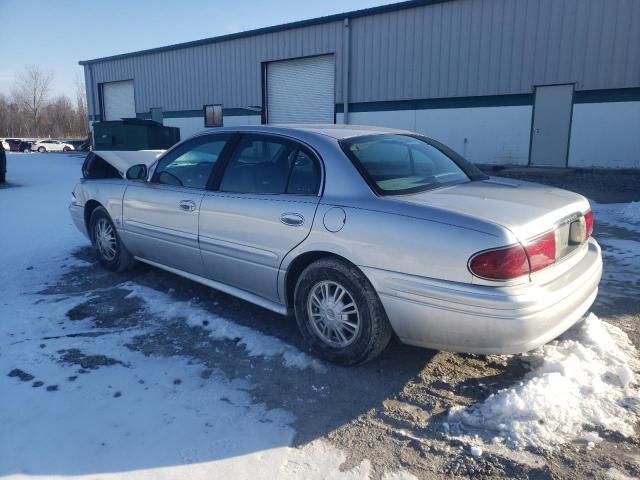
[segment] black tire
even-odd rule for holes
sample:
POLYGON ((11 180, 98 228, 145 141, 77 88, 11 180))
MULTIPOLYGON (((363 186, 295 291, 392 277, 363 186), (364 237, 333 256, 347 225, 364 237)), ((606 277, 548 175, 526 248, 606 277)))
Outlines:
POLYGON ((102 207, 97 207, 91 214, 89 225, 89 230, 92 243, 96 251, 97 258, 102 266, 111 271, 117 272, 121 272, 131 268, 135 264, 135 260, 122 242, 112 221, 107 211, 102 207), (100 242, 97 237, 98 235, 98 229, 108 224, 112 230, 114 238, 114 253, 112 257, 107 256, 100 246, 100 242))
POLYGON ((392 335, 392 328, 382 305, 374 288, 358 268, 338 259, 328 258, 316 261, 304 269, 297 281, 294 297, 295 316, 301 333, 315 354, 333 363, 345 366, 350 366, 364 363, 376 357, 385 349, 392 335), (345 288, 355 304, 359 315, 359 328, 348 346, 341 347, 333 346, 323 339, 313 326, 309 311, 310 295, 324 281, 334 282, 345 288))
POLYGON ((63 146, 63 152, 67 152, 70 151, 70 148, 65 146, 64 148, 63 146))
POLYGON ((42 147, 38 147, 37 151, 40 153, 42 153, 46 152, 46 148, 41 146, 42 147))

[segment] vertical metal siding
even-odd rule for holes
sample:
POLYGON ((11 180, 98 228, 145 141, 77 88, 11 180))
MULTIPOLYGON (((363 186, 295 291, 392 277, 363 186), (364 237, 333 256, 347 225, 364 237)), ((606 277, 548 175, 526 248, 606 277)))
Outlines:
MULTIPOLYGON (((448 2, 351 19, 350 101, 354 102, 529 93, 535 84, 576 83, 577 90, 640 87, 640 0, 454 0, 448 2)), ((134 78, 137 112, 146 112, 154 106, 166 110, 200 110, 205 103, 221 103, 226 107, 247 107, 261 105, 261 62, 333 53, 336 61, 336 102, 343 101, 343 23, 337 21, 197 46, 93 63, 94 84, 134 78)))
POLYGON ((356 19, 352 21, 353 46, 351 72, 351 99, 355 102, 459 96, 495 95, 531 92, 533 85, 577 82, 577 90, 640 86, 639 48, 640 42, 640 2, 632 0, 458 0, 440 4, 356 19), (366 38, 385 39, 387 49, 366 38), (406 77, 411 77, 409 90, 404 83, 406 77))

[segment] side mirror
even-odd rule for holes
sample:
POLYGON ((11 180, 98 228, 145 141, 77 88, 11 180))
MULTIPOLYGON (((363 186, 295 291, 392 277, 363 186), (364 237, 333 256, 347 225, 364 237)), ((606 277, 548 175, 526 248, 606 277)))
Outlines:
POLYGON ((146 180, 148 174, 148 170, 146 164, 138 164, 130 167, 126 172, 126 178, 129 180, 146 180))

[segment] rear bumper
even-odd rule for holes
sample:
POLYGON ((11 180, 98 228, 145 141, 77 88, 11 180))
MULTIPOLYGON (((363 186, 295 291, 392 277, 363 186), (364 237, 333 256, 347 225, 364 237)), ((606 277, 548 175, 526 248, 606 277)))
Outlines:
POLYGON ((584 257, 570 270, 560 277, 544 285, 529 284, 507 287, 493 287, 442 281, 364 267, 364 271, 378 293, 395 332, 404 343, 441 350, 488 354, 507 354, 527 352, 554 339, 580 320, 594 302, 602 272, 601 250, 596 240, 590 239, 584 257))
POLYGON ((78 229, 82 233, 88 238, 89 238, 85 223, 84 214, 84 207, 76 204, 72 202, 69 206, 69 212, 72 220, 74 224, 78 229))

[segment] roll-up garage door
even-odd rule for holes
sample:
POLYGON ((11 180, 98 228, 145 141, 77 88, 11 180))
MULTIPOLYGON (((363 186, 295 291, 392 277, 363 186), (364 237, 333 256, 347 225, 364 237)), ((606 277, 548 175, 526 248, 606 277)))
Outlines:
POLYGON ((266 86, 267 90, 267 117, 269 123, 334 123, 335 85, 335 67, 333 54, 322 56, 272 62, 267 64, 266 86))
POLYGON ((104 114, 104 120, 118 120, 122 118, 136 118, 134 94, 134 89, 133 80, 127 81, 110 82, 102 84, 104 114))

